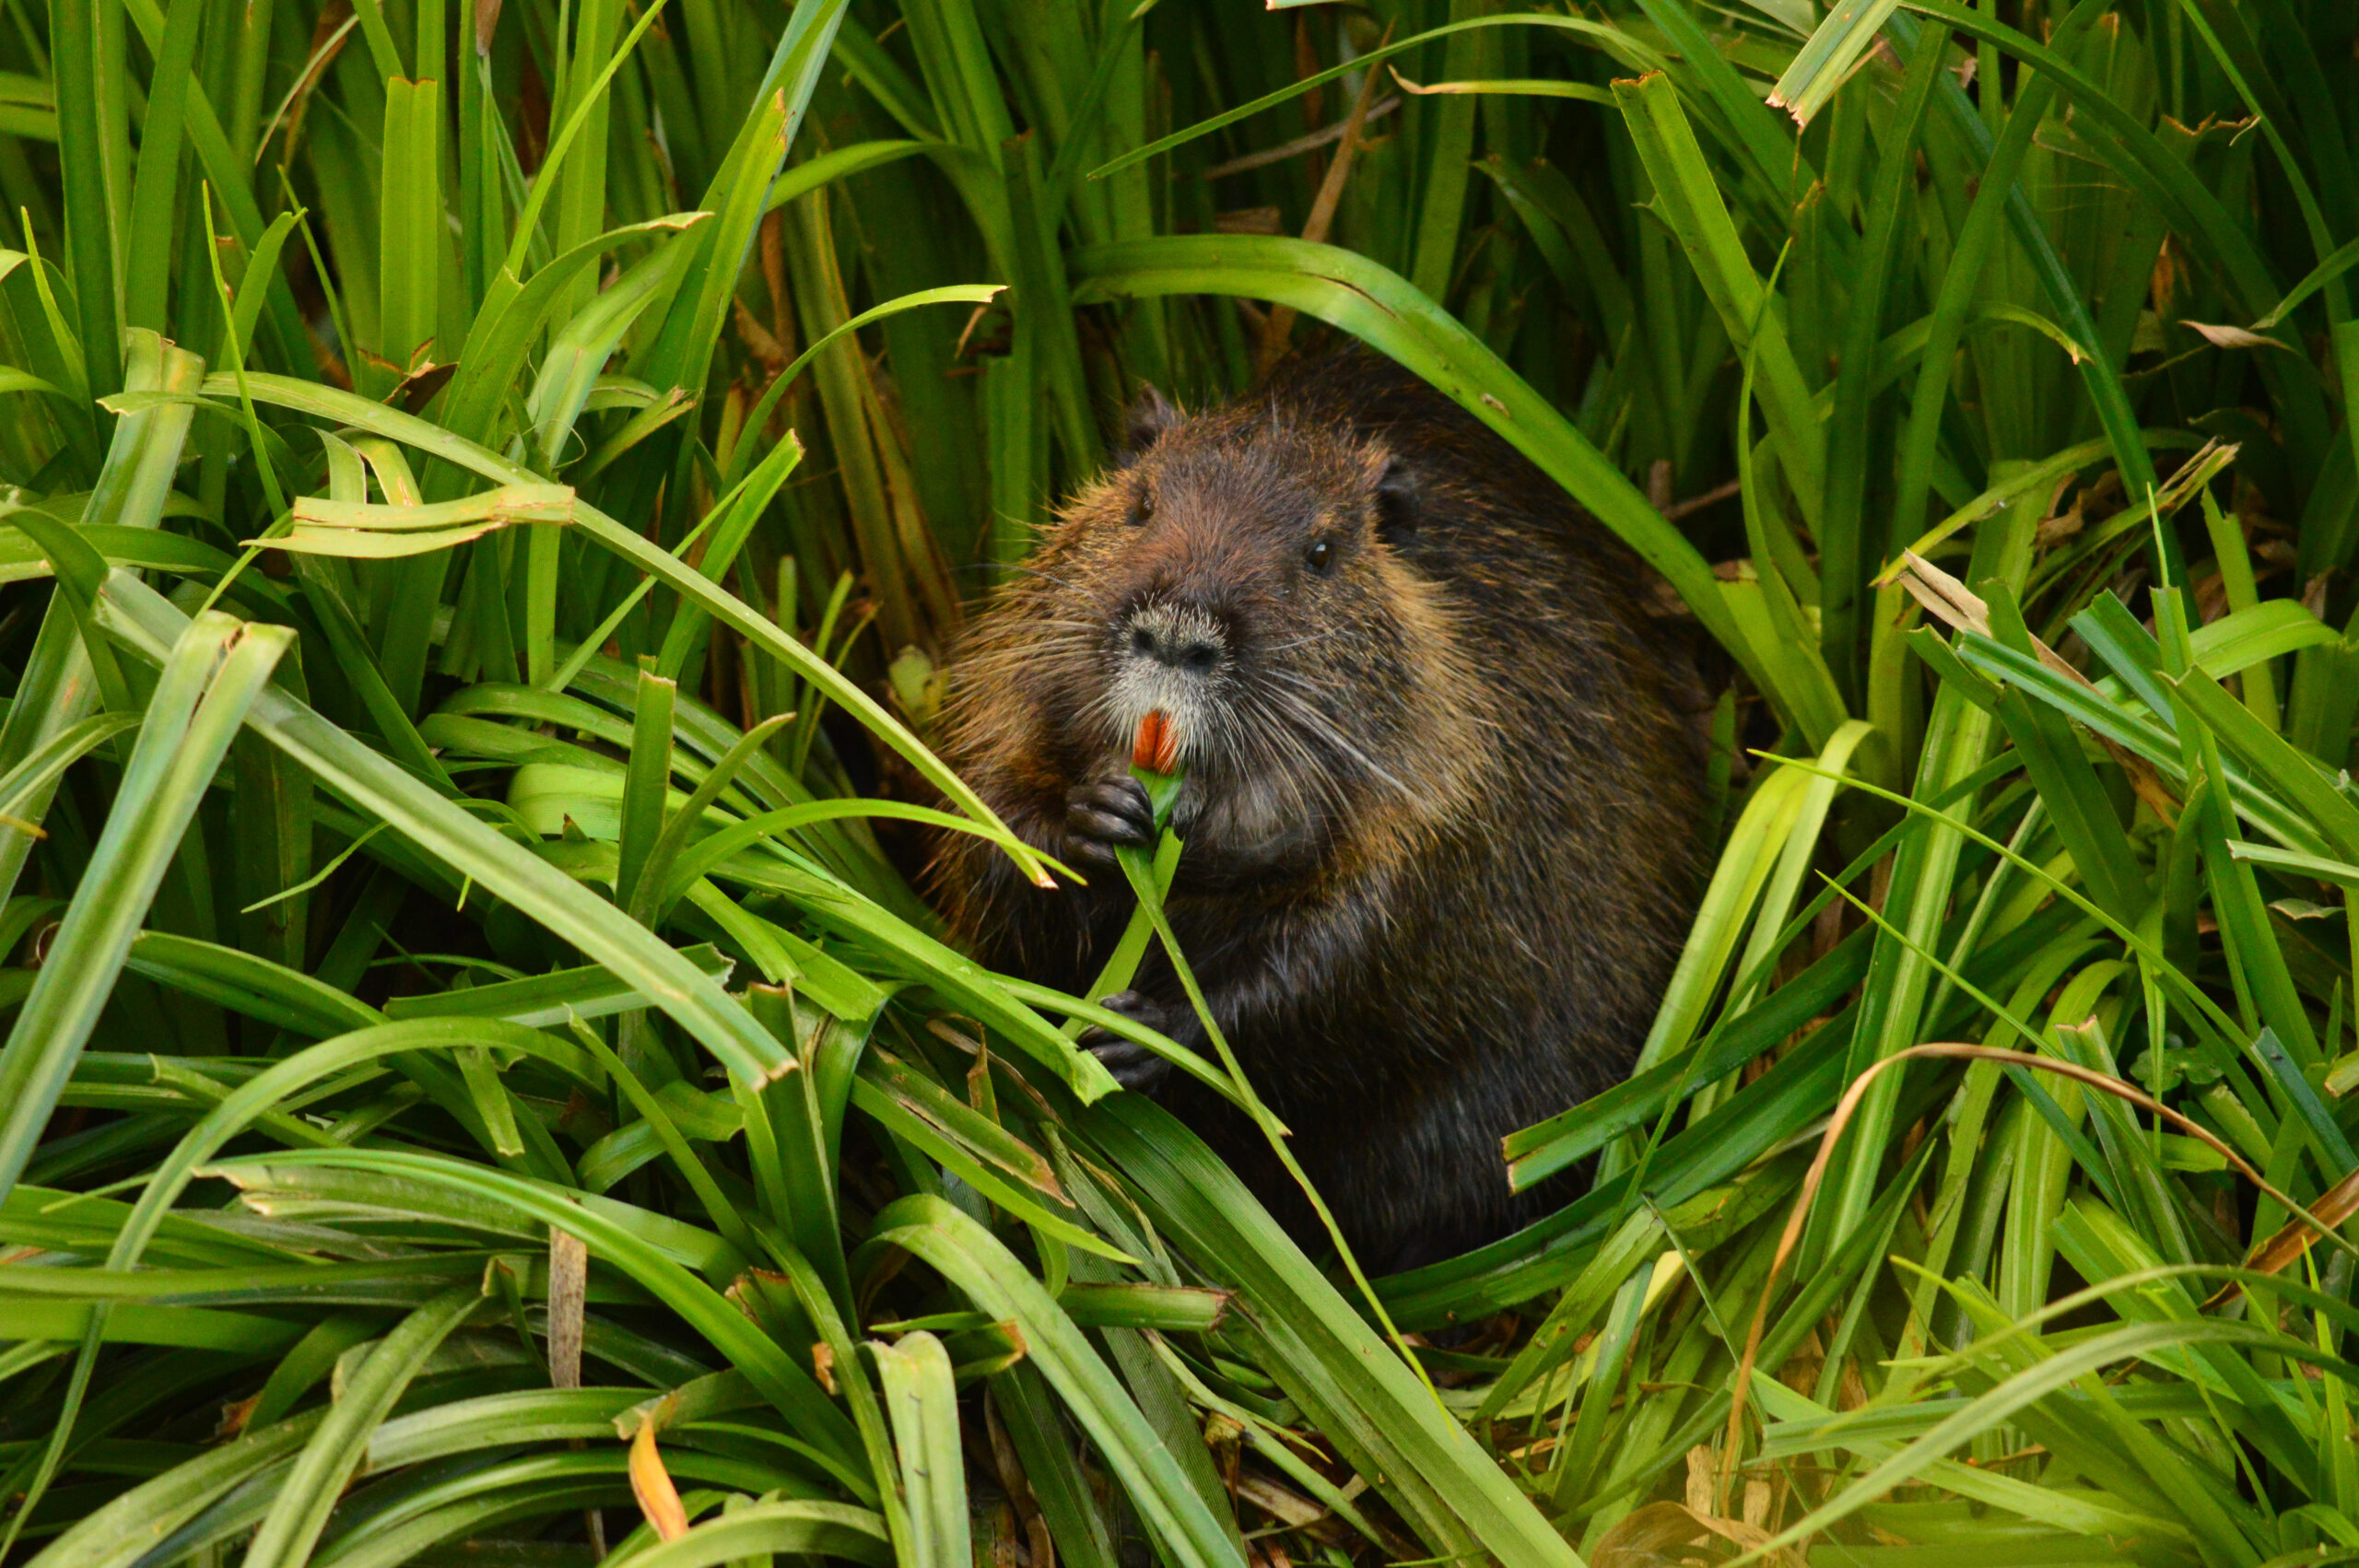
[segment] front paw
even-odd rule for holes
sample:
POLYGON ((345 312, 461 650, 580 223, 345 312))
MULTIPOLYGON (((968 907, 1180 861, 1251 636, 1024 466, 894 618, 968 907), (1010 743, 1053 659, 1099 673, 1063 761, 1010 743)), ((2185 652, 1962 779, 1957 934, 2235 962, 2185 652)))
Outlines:
MULTIPOLYGON (((1124 1089, 1142 1093, 1152 1092, 1171 1071, 1171 1062, 1143 1046, 1094 1024, 1077 1040, 1080 1047, 1093 1054, 1124 1089)), ((1101 999, 1098 1005, 1146 1028, 1169 1036, 1177 1020, 1172 1011, 1135 991, 1122 991, 1101 999)))
POLYGON ((1116 849, 1122 847, 1145 848, 1152 846, 1156 836, 1154 811, 1143 785, 1128 777, 1080 785, 1068 793, 1064 825, 1075 858, 1104 870, 1117 864, 1116 849))

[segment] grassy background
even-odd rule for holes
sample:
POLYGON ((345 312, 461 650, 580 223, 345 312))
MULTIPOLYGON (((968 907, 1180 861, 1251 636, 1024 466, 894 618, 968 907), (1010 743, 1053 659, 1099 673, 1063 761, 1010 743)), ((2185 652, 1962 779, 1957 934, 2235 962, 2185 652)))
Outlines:
MULTIPOLYGON (((2353 1028, 2359 403, 2359 14, 2336 0, 1622 0, 1540 13, 1474 0, 1283 9, 1116 0, 53 0, 0 21, 0 183, 21 249, 0 252, 0 661, 12 692, 0 736, 0 1490, 10 1558, 61 1568, 762 1563, 827 1555, 936 1567, 1402 1562, 2249 1564, 2359 1557, 2359 1450, 2351 1427, 2353 1028), (1457 396, 1641 552, 1738 664, 1717 873, 1634 1080, 1508 1141, 1516 1182, 1596 1157, 1590 1194, 1482 1253, 1372 1284, 1294 1247, 1189 1135, 1070 1047, 1092 1008, 961 962, 906 880, 918 823, 1006 835, 924 749, 944 638, 1101 445, 1138 381, 1204 400, 1326 330, 1363 338, 1457 396)), ((1133 859, 1148 942, 1159 864, 1133 859)))

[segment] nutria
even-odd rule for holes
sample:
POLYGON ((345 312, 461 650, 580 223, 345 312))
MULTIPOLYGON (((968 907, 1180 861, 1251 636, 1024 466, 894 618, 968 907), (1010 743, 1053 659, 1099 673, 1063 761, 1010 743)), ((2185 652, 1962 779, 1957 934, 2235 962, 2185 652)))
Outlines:
MULTIPOLYGON (((1693 638, 1662 619, 1647 569, 1537 469, 1479 422, 1392 363, 1354 351, 1295 362, 1236 404, 1188 417, 1150 392, 1133 417, 1129 454, 1065 507, 1020 575, 999 589, 949 661, 944 756, 1024 838, 1090 875, 1089 886, 1039 890, 981 840, 960 835, 941 846, 933 872, 952 928, 986 963, 1074 991, 1090 983, 1133 905, 1112 847, 1150 841, 1149 803, 1128 770, 1135 729, 1152 708, 1168 713, 1186 774, 1173 820, 1185 843, 1168 912, 1218 1021, 1365 1267, 1391 1270, 1453 1255, 1532 1221, 1567 1194, 1508 1192, 1498 1140, 1598 1093, 1628 1073, 1694 908, 1705 767, 1693 638)), ((1320 1245, 1307 1206, 1244 1117, 1136 1046, 1099 1034, 1086 1040, 1129 1088, 1150 1090, 1211 1141, 1308 1246, 1320 1245)), ((1202 1032, 1159 952, 1113 1007, 1209 1054, 1202 1032)))

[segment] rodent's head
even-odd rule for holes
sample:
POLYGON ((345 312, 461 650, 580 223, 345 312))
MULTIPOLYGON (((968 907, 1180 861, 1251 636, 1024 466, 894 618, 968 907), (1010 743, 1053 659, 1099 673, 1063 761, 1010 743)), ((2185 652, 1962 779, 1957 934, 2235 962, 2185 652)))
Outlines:
POLYGON ((1245 848, 1302 838, 1382 793, 1430 795, 1438 781, 1429 747, 1469 706, 1451 618, 1438 586, 1412 563, 1425 521, 1417 471, 1382 440, 1345 427, 1287 422, 1274 403, 1249 402, 1187 417, 1150 392, 1133 416, 1129 453, 1066 507, 1026 572, 995 606, 975 661, 980 682, 1011 681, 1029 696, 1062 771, 1082 772, 1128 755, 1141 719, 1158 708, 1168 717, 1190 782, 1180 807, 1196 842, 1245 848))

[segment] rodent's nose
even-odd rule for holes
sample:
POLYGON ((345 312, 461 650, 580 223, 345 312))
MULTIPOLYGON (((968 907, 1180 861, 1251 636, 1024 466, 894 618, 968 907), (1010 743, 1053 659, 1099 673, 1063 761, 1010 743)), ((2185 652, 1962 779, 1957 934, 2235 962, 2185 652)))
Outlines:
POLYGON ((1210 675, 1219 668, 1226 656, 1225 640, 1218 622, 1203 612, 1190 607, 1158 603, 1135 613, 1129 621, 1128 649, 1133 656, 1152 660, 1175 670, 1200 676, 1210 675))
POLYGON ((1207 674, 1219 664, 1220 649, 1209 640, 1177 642, 1165 640, 1144 626, 1133 626, 1131 645, 1133 651, 1172 667, 1207 674))

